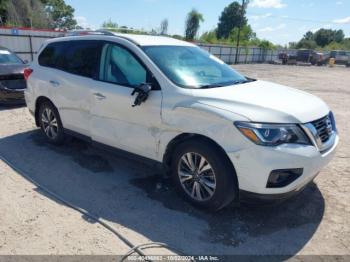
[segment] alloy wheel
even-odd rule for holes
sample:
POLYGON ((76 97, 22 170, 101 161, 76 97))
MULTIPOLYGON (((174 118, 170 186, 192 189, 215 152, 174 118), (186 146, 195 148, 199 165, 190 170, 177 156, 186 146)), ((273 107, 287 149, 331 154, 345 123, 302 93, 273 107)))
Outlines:
POLYGON ((45 133, 50 139, 54 139, 57 137, 58 133, 58 123, 56 118, 54 114, 50 108, 45 108, 42 113, 41 117, 41 121, 43 129, 45 133))
POLYGON ((215 173, 212 167, 206 158, 201 155, 197 153, 192 152, 188 152, 181 157, 178 164, 178 175, 182 186, 185 192, 193 199, 197 201, 205 201, 211 199, 215 192, 216 186, 216 180, 215 173))

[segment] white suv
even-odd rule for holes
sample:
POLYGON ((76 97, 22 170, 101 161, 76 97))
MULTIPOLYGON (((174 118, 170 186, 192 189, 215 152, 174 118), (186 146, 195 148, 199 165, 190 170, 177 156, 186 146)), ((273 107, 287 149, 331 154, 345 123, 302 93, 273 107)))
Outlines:
POLYGON ((61 144, 66 134, 78 135, 89 140, 136 154, 162 163, 170 171, 175 185, 186 198, 197 206, 217 210, 244 196, 266 199, 284 199, 299 191, 310 182, 331 159, 338 143, 338 138, 334 118, 328 107, 321 99, 298 90, 268 82, 251 79, 243 76, 220 60, 192 44, 166 37, 117 34, 113 35, 92 35, 65 37, 48 41, 41 49, 37 58, 25 72, 28 85, 25 95, 27 105, 37 124, 52 143, 61 144))

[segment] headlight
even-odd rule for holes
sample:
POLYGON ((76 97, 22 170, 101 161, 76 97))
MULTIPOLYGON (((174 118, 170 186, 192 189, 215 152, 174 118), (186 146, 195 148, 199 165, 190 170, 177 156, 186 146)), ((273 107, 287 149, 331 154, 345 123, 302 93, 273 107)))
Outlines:
POLYGON ((259 145, 268 146, 275 146, 286 143, 301 144, 310 144, 310 140, 299 126, 295 124, 267 124, 244 122, 235 122, 235 125, 240 131, 243 135, 255 143, 259 145))

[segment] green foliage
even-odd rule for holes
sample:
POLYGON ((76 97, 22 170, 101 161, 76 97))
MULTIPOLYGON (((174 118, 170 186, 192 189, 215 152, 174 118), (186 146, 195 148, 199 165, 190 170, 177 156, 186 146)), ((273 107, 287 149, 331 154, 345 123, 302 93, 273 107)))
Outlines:
POLYGON ((318 46, 324 47, 325 46, 329 44, 333 41, 340 43, 344 38, 344 34, 342 30, 341 30, 321 29, 314 33, 314 39, 318 46))
POLYGON ((44 7, 40 0, 30 0, 32 1, 24 0, 8 0, 6 3, 6 14, 5 24, 9 26, 21 26, 28 27, 45 28, 52 21, 47 15, 44 9, 44 7))
POLYGON ((216 29, 214 30, 205 32, 201 35, 199 40, 202 42, 207 43, 214 44, 219 43, 218 39, 217 38, 217 34, 216 29))
MULTIPOLYGON (((244 46, 248 45, 250 40, 256 39, 256 34, 252 29, 250 25, 244 25, 240 31, 240 45, 244 46)), ((238 38, 238 34, 239 28, 236 27, 231 31, 228 40, 229 38, 230 42, 235 43, 236 45, 238 38)))
POLYGON ((264 48, 272 48, 275 46, 270 42, 265 40, 261 40, 257 38, 256 34, 251 27, 247 22, 245 15, 245 10, 247 5, 249 1, 245 1, 243 8, 238 2, 233 2, 228 6, 224 9, 219 19, 218 28, 207 32, 203 33, 200 39, 201 42, 215 44, 219 44, 236 45, 238 40, 238 32, 240 32, 239 36, 240 40, 240 46, 258 46, 264 48), (241 27, 241 30, 238 28, 241 27))
POLYGON ((246 13, 245 8, 247 6, 242 7, 238 2, 232 2, 229 6, 225 7, 225 8, 221 14, 218 25, 217 34, 217 38, 221 39, 221 38, 225 39, 229 37, 231 33, 234 28, 238 28, 247 24, 247 19, 245 16, 246 13))
POLYGON ((77 24, 77 22, 74 18, 74 8, 71 6, 66 4, 64 0, 41 0, 45 6, 45 9, 48 14, 51 18, 52 22, 50 26, 53 29, 74 29, 77 24))
POLYGON ((314 33, 310 31, 309 31, 305 33, 303 37, 303 39, 308 40, 314 40, 314 33))
POLYGON ((8 2, 10 1, 6 0, 0 0, 0 15, 1 19, 0 22, 3 24, 7 23, 6 22, 6 15, 8 6, 8 2))
POLYGON ((198 32, 200 26, 200 22, 203 22, 204 20, 203 15, 194 9, 192 11, 188 13, 186 21, 185 38, 187 40, 194 40, 198 32))
POLYGON ((64 0, 0 0, 0 14, 2 18, 2 22, 7 25, 39 28, 64 29, 74 29, 77 23, 74 17, 74 9, 69 5, 65 4, 64 0))
POLYGON ((118 27, 116 23, 110 24, 109 25, 108 20, 106 24, 106 22, 101 26, 105 25, 107 26, 102 28, 108 29, 108 31, 119 33, 136 34, 154 34, 153 28, 151 32, 144 31, 143 29, 135 29, 130 27, 130 28, 126 26, 122 26, 118 27))
MULTIPOLYGON (((274 47, 273 43, 270 42, 266 40, 261 40, 257 38, 256 34, 252 29, 250 25, 244 25, 240 33, 240 46, 254 46, 269 49, 275 48, 274 47)), ((204 43, 217 44, 236 45, 237 43, 238 32, 238 28, 234 28, 231 32, 228 38, 217 39, 217 34, 216 29, 214 30, 203 33, 200 38, 200 41, 204 43)))
POLYGON ((295 48, 300 49, 304 48, 307 49, 315 49, 319 46, 317 44, 314 40, 310 39, 310 40, 303 38, 305 39, 300 40, 296 45, 295 48))
POLYGON ((117 23, 112 21, 111 18, 107 21, 103 22, 102 27, 102 28, 109 29, 118 28, 118 24, 117 23))
POLYGON ((259 47, 263 49, 275 49, 278 47, 276 46, 271 42, 267 40, 262 39, 262 40, 257 38, 255 39, 253 39, 250 43, 250 45, 259 47))
POLYGON ((172 35, 171 37, 179 40, 184 40, 184 37, 180 35, 174 34, 176 35, 172 35))
POLYGON ((345 38, 344 40, 339 43, 334 41, 329 44, 322 49, 329 51, 336 50, 350 50, 350 38, 345 38))
POLYGON ((299 49, 303 48, 307 49, 326 50, 350 50, 349 38, 344 39, 344 32, 341 30, 334 30, 321 28, 314 33, 310 32, 311 31, 306 32, 302 39, 298 43, 289 43, 289 48, 294 48, 299 49))

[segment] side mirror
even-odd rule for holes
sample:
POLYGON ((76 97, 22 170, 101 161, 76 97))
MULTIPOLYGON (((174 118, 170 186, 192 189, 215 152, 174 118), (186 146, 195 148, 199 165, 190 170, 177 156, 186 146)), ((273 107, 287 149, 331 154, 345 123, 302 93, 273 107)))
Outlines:
POLYGON ((149 95, 149 93, 152 89, 152 85, 148 83, 144 83, 139 86, 134 88, 133 92, 131 94, 132 96, 136 94, 136 97, 133 105, 131 106, 133 107, 141 105, 142 103, 146 101, 149 95))
POLYGON ((30 62, 27 60, 23 60, 24 64, 28 64, 30 62))

